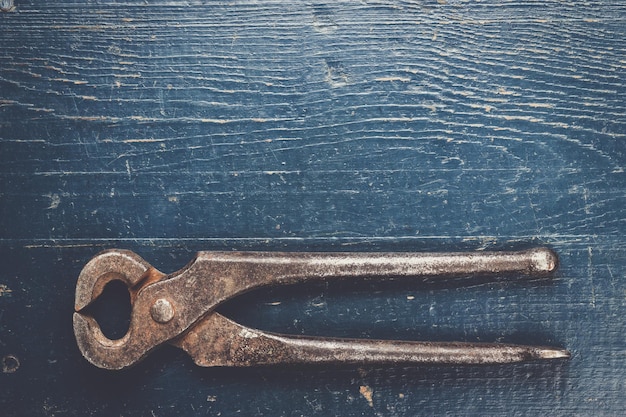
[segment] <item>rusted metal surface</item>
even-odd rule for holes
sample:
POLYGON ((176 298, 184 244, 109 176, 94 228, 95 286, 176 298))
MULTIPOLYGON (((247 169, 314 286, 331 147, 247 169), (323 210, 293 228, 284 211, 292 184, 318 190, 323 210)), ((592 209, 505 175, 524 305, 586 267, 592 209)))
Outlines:
POLYGON ((245 327, 217 313, 214 309, 224 302, 243 293, 263 286, 298 283, 312 280, 325 281, 336 279, 365 278, 388 279, 399 277, 447 277, 483 274, 491 275, 512 273, 537 276, 549 276, 557 267, 558 259, 555 253, 545 247, 525 251, 507 252, 439 253, 291 253, 269 252, 200 252, 194 260, 181 270, 169 275, 163 274, 132 252, 121 250, 106 251, 96 256, 85 266, 78 279, 74 320, 74 330, 78 345, 85 358, 94 365, 107 369, 122 369, 133 365, 162 343, 169 343, 184 349, 200 366, 242 366, 309 363, 435 363, 460 364, 505 363, 536 359, 549 359, 569 357, 567 350, 547 347, 494 344, 423 342, 302 337, 271 333, 245 327), (96 321, 83 310, 101 294, 104 287, 112 280, 121 280, 127 284, 131 297, 132 310, 130 326, 125 336, 118 340, 110 340, 103 335, 96 321))

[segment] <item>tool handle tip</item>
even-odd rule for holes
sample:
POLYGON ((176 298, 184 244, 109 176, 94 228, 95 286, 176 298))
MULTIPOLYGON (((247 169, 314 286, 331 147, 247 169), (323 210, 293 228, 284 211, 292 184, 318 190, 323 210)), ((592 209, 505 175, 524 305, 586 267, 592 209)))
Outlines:
POLYGON ((571 357, 571 353, 567 350, 563 349, 551 348, 542 348, 537 353, 539 359, 568 359, 571 357))
POLYGON ((531 249, 531 266, 533 271, 540 273, 546 273, 546 274, 554 272, 558 266, 558 257, 556 253, 552 250, 548 248, 542 247, 541 248, 531 249))

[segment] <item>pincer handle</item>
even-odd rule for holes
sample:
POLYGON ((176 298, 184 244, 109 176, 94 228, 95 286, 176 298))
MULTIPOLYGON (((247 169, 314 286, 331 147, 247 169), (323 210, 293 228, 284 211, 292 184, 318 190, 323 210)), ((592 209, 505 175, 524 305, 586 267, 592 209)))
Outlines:
POLYGON ((402 364, 406 365, 427 364, 469 365, 474 364, 501 364, 543 359, 569 358, 570 354, 567 350, 549 347, 492 343, 436 342, 335 338, 311 337, 271 333, 245 327, 219 314, 214 312, 201 321, 187 333, 171 343, 185 350, 198 366, 213 367, 241 367, 275 365, 321 364, 328 365, 367 365, 402 364))

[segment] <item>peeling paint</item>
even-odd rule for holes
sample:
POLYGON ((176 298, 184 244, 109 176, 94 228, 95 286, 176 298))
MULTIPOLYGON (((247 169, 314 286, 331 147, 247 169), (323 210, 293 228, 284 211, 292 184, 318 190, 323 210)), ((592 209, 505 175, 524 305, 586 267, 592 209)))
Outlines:
POLYGON ((367 385, 363 385, 359 387, 359 392, 368 403, 369 406, 373 408, 374 404, 373 403, 373 393, 372 389, 368 386, 367 385))
POLYGON ((12 295, 12 291, 8 286, 4 284, 0 284, 0 297, 8 297, 12 295))

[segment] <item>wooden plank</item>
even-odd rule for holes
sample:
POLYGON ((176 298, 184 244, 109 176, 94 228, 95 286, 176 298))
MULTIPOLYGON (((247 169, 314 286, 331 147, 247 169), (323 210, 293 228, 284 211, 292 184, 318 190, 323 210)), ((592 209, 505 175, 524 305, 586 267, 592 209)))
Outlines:
POLYGON ((0 374, 2 415, 189 415, 346 415, 621 415, 626 409, 623 375, 626 368, 625 318, 626 146, 626 8, 618 2, 420 1, 325 2, 85 1, 15 1, 15 11, 0 14, 0 255, 5 269, 0 273, 0 358, 17 357, 17 370, 0 374), (481 283, 423 287, 404 283, 292 288, 250 294, 224 307, 224 311, 242 322, 273 331, 341 336, 538 343, 568 347, 574 354, 569 363, 520 365, 511 367, 338 370, 210 370, 195 368, 183 354, 169 348, 153 353, 145 363, 123 374, 100 372, 83 361, 74 343, 70 322, 75 279, 83 264, 101 248, 132 248, 165 272, 182 268, 196 250, 219 249, 294 250, 440 250, 521 248, 546 243, 559 251, 562 265, 555 282, 481 283))

